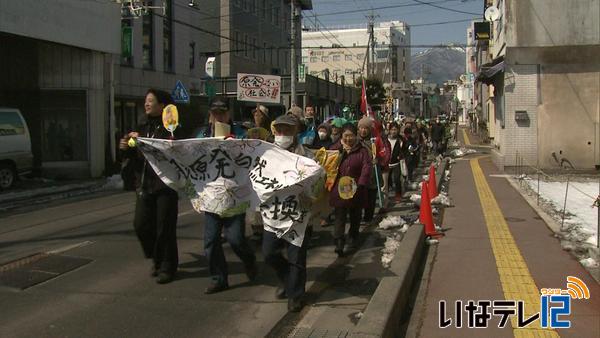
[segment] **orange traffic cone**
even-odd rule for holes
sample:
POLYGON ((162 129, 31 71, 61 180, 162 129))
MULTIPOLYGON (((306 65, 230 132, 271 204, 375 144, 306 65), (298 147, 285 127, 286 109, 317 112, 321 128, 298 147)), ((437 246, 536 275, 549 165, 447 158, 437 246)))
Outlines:
POLYGON ((429 178, 428 187, 429 187, 428 191, 430 199, 437 197, 439 193, 438 192, 436 184, 436 180, 435 169, 433 165, 433 163, 430 167, 429 174, 429 178))
POLYGON ((433 216, 431 206, 431 202, 429 196, 428 187, 428 183, 425 181, 423 181, 422 190, 419 220, 424 225, 425 235, 435 238, 443 236, 444 234, 437 232, 434 225, 433 220, 433 216))

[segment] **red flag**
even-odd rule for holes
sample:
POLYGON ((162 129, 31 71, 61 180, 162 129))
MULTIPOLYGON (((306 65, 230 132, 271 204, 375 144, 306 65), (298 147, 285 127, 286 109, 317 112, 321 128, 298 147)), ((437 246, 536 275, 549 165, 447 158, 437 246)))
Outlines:
POLYGON ((366 80, 362 79, 362 85, 361 100, 360 109, 364 116, 368 114, 368 105, 367 101, 366 88, 365 81, 366 80))

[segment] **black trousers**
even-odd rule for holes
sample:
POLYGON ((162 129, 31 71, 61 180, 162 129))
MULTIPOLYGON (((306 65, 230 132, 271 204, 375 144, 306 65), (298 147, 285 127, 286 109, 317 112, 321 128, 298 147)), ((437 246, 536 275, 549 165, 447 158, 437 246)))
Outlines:
POLYGON ((349 215, 350 223, 349 236, 353 239, 357 238, 359 234, 361 212, 361 208, 339 208, 335 207, 334 210, 335 217, 334 228, 334 239, 341 239, 344 237, 346 228, 346 223, 349 215))
POLYGON ((400 166, 396 166, 390 170, 390 181, 389 179, 390 191, 393 185, 394 190, 393 191, 397 194, 401 194, 402 192, 402 185, 403 177, 401 173, 400 166))
POLYGON ((176 227, 178 211, 178 196, 176 192, 170 189, 164 189, 154 193, 138 193, 135 210, 134 227, 137 236, 141 244, 145 257, 153 259, 155 268, 161 272, 173 273, 177 270, 178 264, 178 253, 176 231, 176 227))
POLYGON ((301 247, 293 245, 283 239, 277 238, 276 234, 268 231, 264 231, 263 236, 262 248, 266 263, 274 269, 280 281, 284 286, 288 298, 298 298, 305 294, 305 287, 307 275, 306 272, 306 265, 307 247, 309 239, 306 235, 301 247), (287 259, 284 257, 282 252, 284 248, 287 250, 287 259))
POLYGON ((369 188, 367 191, 368 192, 367 199, 364 209, 364 218, 365 222, 369 222, 373 219, 377 201, 377 196, 378 190, 369 188))

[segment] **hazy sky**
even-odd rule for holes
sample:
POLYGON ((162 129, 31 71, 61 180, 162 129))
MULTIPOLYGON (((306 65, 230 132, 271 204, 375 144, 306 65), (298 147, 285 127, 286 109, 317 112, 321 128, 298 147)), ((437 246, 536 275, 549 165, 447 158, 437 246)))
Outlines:
POLYGON ((365 16, 370 13, 371 8, 394 6, 403 6, 395 8, 375 9, 374 14, 380 16, 375 19, 376 22, 396 20, 403 21, 411 25, 411 37, 413 45, 424 45, 454 42, 466 43, 466 30, 469 22, 465 22, 427 26, 412 26, 421 24, 472 19, 478 17, 475 15, 455 12, 418 3, 431 3, 436 6, 448 8, 457 11, 476 13, 483 13, 483 0, 364 0, 312 0, 313 6, 313 11, 303 11, 304 19, 302 24, 312 26, 314 12, 319 20, 326 27, 359 24, 366 24, 367 20, 365 16), (354 10, 361 10, 356 13, 338 14, 336 13, 354 10))

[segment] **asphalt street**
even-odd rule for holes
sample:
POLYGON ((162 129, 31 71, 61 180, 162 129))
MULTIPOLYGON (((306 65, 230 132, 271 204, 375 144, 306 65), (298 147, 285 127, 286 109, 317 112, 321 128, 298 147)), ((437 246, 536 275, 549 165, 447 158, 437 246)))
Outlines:
MULTIPOLYGON (((264 336, 287 312, 286 302, 274 299, 275 275, 261 263, 261 273, 255 286, 249 284, 239 261, 227 246, 226 251, 230 265, 232 290, 217 295, 204 295, 203 291, 210 281, 202 247, 202 216, 193 210, 187 201, 180 201, 178 229, 180 260, 180 269, 177 280, 167 285, 158 285, 149 275, 150 264, 143 256, 132 229, 134 195, 127 192, 33 211, 0 219, 0 265, 41 252, 56 251, 65 256, 91 258, 91 263, 24 290, 0 286, 0 306, 4 309, 0 321, 0 337, 96 336, 101 337, 167 337, 264 336)), ((308 274, 313 278, 316 272, 313 268, 308 274)))

